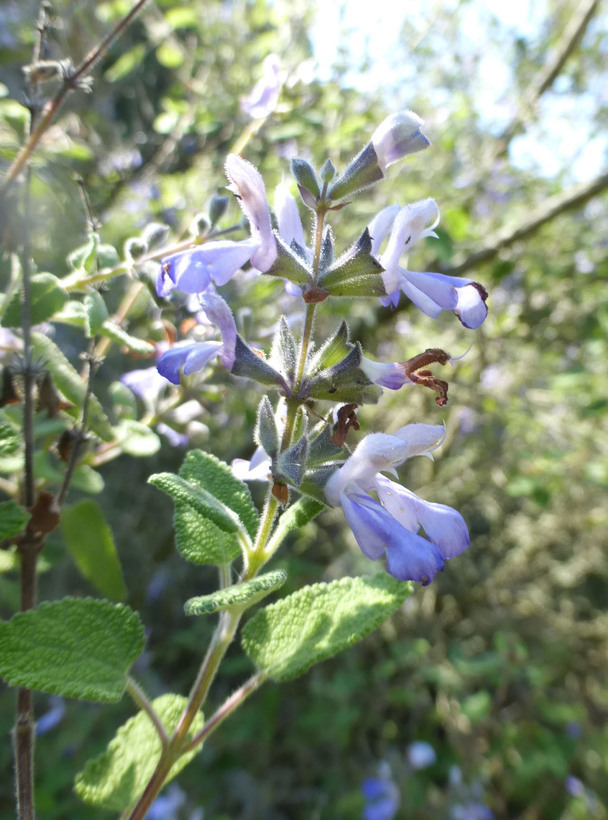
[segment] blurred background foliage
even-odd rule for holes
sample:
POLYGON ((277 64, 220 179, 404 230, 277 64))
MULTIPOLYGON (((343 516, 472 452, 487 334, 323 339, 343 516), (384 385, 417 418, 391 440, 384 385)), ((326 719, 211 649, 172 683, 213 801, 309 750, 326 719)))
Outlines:
MULTIPOLYGON (((597 3, 549 2, 540 25, 524 33, 473 2, 431 3, 406 18, 381 78, 366 50, 351 50, 345 27, 322 34, 338 45, 333 69, 320 79, 315 64, 314 7, 302 0, 158 1, 150 4, 96 68, 93 93, 71 95, 33 158, 35 214, 30 225, 37 269, 67 275, 66 254, 86 241, 86 219, 74 177, 82 177, 103 241, 119 249, 151 221, 166 223, 176 242, 215 192, 224 193, 223 161, 237 143, 264 175, 270 200, 293 155, 343 167, 386 114, 407 106, 424 117, 433 147, 391 170, 385 183, 360 196, 334 219, 339 248, 350 244, 381 206, 434 196, 442 211, 438 240, 427 240, 410 258, 411 268, 469 275, 488 287, 490 315, 478 332, 464 330, 450 313, 432 322, 405 302, 394 313, 371 303, 323 304, 317 329, 323 339, 344 315, 369 354, 383 361, 402 361, 432 346, 467 355, 450 372, 450 403, 440 410, 423 392, 385 393, 378 406, 360 410, 361 432, 390 431, 412 421, 447 424, 447 441, 435 463, 416 459, 401 470, 402 481, 424 497, 457 507, 469 524, 473 546, 426 589, 418 589, 399 614, 366 641, 283 688, 267 685, 211 741, 179 778, 184 803, 174 816, 189 818, 198 806, 212 819, 359 818, 364 807, 359 785, 386 760, 402 796, 397 818, 481 817, 484 804, 499 818, 575 820, 608 816, 608 560, 606 556, 608 461, 608 290, 606 173, 599 162, 580 162, 607 122, 608 18, 597 3), (240 108, 271 52, 280 56, 285 80, 277 109, 262 121, 252 121, 240 108), (418 770, 405 753, 414 741, 427 741, 436 751, 436 762, 418 770), (493 85, 492 66, 509 72, 507 85, 493 85), (477 36, 465 23, 475 5, 480 9, 477 36), (533 160, 520 162, 523 138, 533 147, 533 160)), ((183 616, 183 600, 213 588, 211 571, 187 566, 174 552, 170 503, 144 482, 151 472, 177 469, 186 451, 164 440, 160 451, 147 459, 122 456, 100 468, 106 487, 98 498, 113 529, 130 594, 149 629, 148 647, 135 672, 151 695, 188 691, 212 627, 183 616)), ((44 818, 93 817, 71 794, 72 777, 133 710, 127 698, 114 708, 65 701, 61 721, 37 741, 38 813, 44 818)), ((31 58, 37 2, 0 3, 0 160, 6 168, 22 141, 26 120, 21 69, 31 58)), ((196 387, 201 409, 195 443, 223 458, 249 457, 258 394, 217 371, 196 387)), ((288 593, 302 584, 370 570, 338 510, 325 512, 282 551, 278 562, 289 571, 288 593)), ((56 0, 48 57, 78 61, 132 5, 124 0, 105 2, 56 0)), ((281 311, 296 319, 300 308, 276 282, 242 277, 221 290, 262 347, 281 311)), ((49 543, 47 570, 40 578, 41 599, 96 593, 68 558, 59 534, 49 543)), ((146 291, 130 313, 129 329, 144 338, 161 338, 158 307, 146 291)), ((218 704, 248 673, 248 664, 234 649, 214 690, 218 704)), ((151 364, 112 350, 99 377, 98 394, 124 371, 151 364)), ((0 748, 2 817, 12 817, 11 744, 0 748)), ((15 575, 8 573, 0 581, 5 618, 17 600, 15 575)), ((13 694, 3 690, 0 724, 5 739, 12 725, 13 694)), ((107 300, 115 310, 130 284, 124 275, 111 282, 107 300)), ((83 340, 63 329, 57 339, 74 362, 83 340)), ((235 202, 220 226, 241 220, 235 202)), ((8 219, 8 243, 20 231, 18 220, 8 219)), ((40 716, 54 705, 40 695, 36 703, 40 716)))

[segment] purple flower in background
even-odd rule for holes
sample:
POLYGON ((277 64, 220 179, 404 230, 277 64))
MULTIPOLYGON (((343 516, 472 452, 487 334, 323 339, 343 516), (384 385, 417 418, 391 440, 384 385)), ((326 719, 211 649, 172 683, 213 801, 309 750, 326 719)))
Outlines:
POLYGON ((270 54, 265 59, 263 65, 263 75, 247 96, 241 99, 241 109, 253 119, 262 119, 268 117, 276 108, 283 83, 280 60, 276 54, 270 54))
POLYGON ((366 436, 341 468, 332 475, 325 486, 325 496, 331 506, 342 506, 347 520, 362 551, 372 561, 386 554, 388 572, 399 580, 412 580, 428 584, 444 566, 445 561, 462 553, 470 544, 468 531, 463 518, 456 510, 444 505, 424 501, 407 489, 381 475, 381 471, 395 472, 395 468, 412 456, 427 455, 441 443, 445 435, 444 427, 422 424, 411 424, 399 429, 392 435, 377 433, 366 436), (425 529, 426 539, 417 534, 421 525, 425 529))
POLYGON ((490 808, 484 804, 472 801, 464 804, 453 806, 451 812, 451 820, 494 820, 494 815, 490 808))
POLYGON ((229 370, 233 368, 235 357, 236 333, 236 326, 231 312, 225 301, 217 294, 210 292, 201 295, 200 300, 202 309, 209 321, 218 327, 223 341, 184 342, 176 345, 164 353, 159 360, 158 365, 159 374, 177 386, 180 382, 180 372, 183 368, 184 375, 190 375, 206 366, 213 358, 219 357, 223 365, 229 370))
POLYGON ((410 768, 416 770, 427 768, 435 763, 437 759, 436 753, 432 746, 427 742, 423 741, 415 741, 408 746, 407 751, 407 758, 410 768))
POLYGON ((487 316, 486 300, 488 295, 482 286, 470 279, 462 277, 453 277, 431 272, 414 272, 401 267, 399 263, 401 256, 419 240, 428 236, 436 237, 434 230, 439 221, 439 211, 434 200, 430 198, 396 209, 396 205, 383 209, 368 226, 372 241, 372 253, 377 254, 383 241, 390 232, 386 250, 378 257, 384 269, 382 276, 387 294, 381 301, 386 305, 397 306, 401 291, 426 315, 436 318, 442 310, 452 310, 465 327, 472 329, 479 327, 487 316))
POLYGON ((264 183, 259 171, 250 163, 236 155, 232 154, 227 157, 225 168, 230 183, 228 187, 238 198, 242 208, 250 223, 251 237, 241 241, 217 240, 174 254, 161 260, 161 269, 156 284, 158 296, 166 297, 176 288, 187 293, 203 293, 213 284, 221 286, 227 283, 238 270, 248 262, 259 271, 267 272, 277 258, 276 242, 272 230, 264 183))
POLYGON ((364 820, 393 820, 395 817, 399 808, 400 798, 398 787, 391 779, 385 778, 368 778, 362 783, 361 790, 367 802, 363 810, 363 816, 364 820))
POLYGON ((49 699, 50 709, 41 716, 36 723, 36 735, 39 736, 43 735, 55 728, 61 723, 65 715, 66 709, 63 698, 56 696, 51 696, 49 699))
POLYGON ((179 814, 179 810, 186 801, 186 794, 178 785, 172 784, 163 795, 156 798, 150 807, 146 815, 146 820, 177 820, 179 814))
POLYGON ((121 376, 120 381, 132 390, 133 393, 138 396, 146 402, 151 403, 155 402, 158 398, 160 394, 166 387, 166 380, 158 373, 157 369, 154 365, 153 367, 128 371, 121 376))

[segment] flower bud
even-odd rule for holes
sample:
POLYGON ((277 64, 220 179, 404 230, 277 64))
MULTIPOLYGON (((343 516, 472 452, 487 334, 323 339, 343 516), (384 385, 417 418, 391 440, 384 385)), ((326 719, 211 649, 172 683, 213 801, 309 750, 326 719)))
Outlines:
POLYGON ((388 166, 408 155, 429 147, 430 142, 421 131, 423 120, 411 111, 404 111, 392 115, 385 119, 372 135, 371 143, 377 155, 379 166, 384 174, 388 166))

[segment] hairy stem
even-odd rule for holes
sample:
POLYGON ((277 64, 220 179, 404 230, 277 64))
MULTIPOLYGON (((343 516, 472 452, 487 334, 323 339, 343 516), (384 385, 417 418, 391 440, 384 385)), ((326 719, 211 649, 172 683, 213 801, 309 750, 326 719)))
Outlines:
POLYGON ((168 739, 166 732, 160 720, 151 703, 141 687, 130 675, 127 679, 126 690, 140 709, 146 713, 154 725, 161 741, 162 747, 166 746, 168 739))

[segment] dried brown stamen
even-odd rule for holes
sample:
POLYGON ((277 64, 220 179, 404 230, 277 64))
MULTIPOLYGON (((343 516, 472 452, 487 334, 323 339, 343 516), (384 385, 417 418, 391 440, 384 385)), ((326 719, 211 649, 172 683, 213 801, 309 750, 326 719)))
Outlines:
POLYGON ((426 387, 440 394, 435 399, 436 404, 441 407, 447 404, 448 383, 434 376, 430 370, 426 369, 428 365, 435 363, 444 365, 450 361, 450 354, 441 349, 429 349, 403 363, 406 374, 412 383, 426 387))
POLYGON ((352 428, 357 431, 360 429, 356 414, 357 404, 351 403, 341 406, 337 413, 337 422, 331 441, 338 446, 344 446, 348 432, 352 428))

